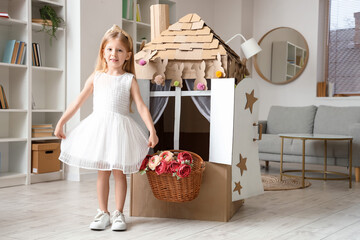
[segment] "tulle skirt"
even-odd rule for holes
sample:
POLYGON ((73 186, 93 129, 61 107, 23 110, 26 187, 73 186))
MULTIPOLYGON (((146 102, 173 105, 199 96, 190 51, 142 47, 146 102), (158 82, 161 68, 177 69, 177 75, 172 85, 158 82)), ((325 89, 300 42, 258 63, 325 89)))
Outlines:
POLYGON ((74 130, 67 134, 66 138, 61 141, 61 153, 59 159, 63 162, 70 165, 88 169, 107 170, 117 169, 122 170, 124 174, 134 173, 138 171, 144 158, 148 152, 148 140, 145 134, 136 122, 129 116, 123 115, 113 112, 95 111, 81 122, 74 130))

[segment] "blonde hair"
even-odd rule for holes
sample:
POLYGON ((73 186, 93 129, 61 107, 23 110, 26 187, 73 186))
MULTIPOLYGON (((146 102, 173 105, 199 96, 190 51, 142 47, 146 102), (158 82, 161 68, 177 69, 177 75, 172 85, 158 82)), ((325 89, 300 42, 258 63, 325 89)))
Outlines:
POLYGON ((125 72, 127 72, 131 73, 135 75, 134 61, 133 50, 133 42, 131 36, 123 30, 118 26, 117 25, 113 25, 109 30, 107 30, 102 39, 99 50, 98 55, 96 67, 95 66, 95 71, 107 72, 108 68, 107 64, 104 58, 104 49, 109 40, 113 39, 117 39, 123 43, 127 51, 127 52, 131 52, 131 54, 130 59, 126 60, 123 65, 122 67, 125 72))

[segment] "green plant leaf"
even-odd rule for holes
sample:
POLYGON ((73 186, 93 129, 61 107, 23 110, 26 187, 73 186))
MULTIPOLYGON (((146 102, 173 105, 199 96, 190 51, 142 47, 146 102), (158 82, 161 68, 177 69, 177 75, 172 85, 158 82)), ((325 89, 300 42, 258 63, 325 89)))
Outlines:
POLYGON ((40 13, 40 16, 44 21, 42 25, 44 27, 39 31, 42 31, 46 33, 50 36, 50 46, 52 42, 52 38, 56 38, 56 32, 62 21, 63 22, 65 21, 60 17, 58 17, 56 12, 51 6, 45 5, 43 7, 39 9, 40 13), (50 20, 52 23, 52 24, 51 28, 46 26, 46 20, 50 20))

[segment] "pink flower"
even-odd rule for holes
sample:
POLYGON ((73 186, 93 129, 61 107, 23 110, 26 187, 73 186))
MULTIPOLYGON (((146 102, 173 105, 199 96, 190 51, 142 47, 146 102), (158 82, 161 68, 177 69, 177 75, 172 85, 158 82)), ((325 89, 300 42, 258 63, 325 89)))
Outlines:
POLYGON ((197 86, 197 90, 205 90, 206 88, 204 84, 202 83, 198 83, 197 86))
POLYGON ((155 172, 159 175, 166 172, 167 170, 167 165, 168 165, 166 161, 162 160, 159 165, 155 168, 155 172))
POLYGON ((156 167, 160 164, 160 160, 161 160, 159 156, 158 155, 154 155, 154 156, 150 158, 149 163, 148 165, 151 170, 155 170, 156 167))
POLYGON ((174 160, 173 160, 169 162, 168 165, 168 172, 173 173, 177 172, 178 169, 180 165, 180 163, 174 160))
POLYGON ((191 164, 193 160, 191 154, 185 151, 184 152, 180 152, 177 156, 177 160, 181 163, 183 162, 181 161, 189 160, 191 164))
POLYGON ((165 160, 167 162, 171 161, 174 154, 169 151, 162 151, 164 152, 160 153, 159 157, 163 160, 165 160))
POLYGON ((191 174, 191 169, 190 165, 186 164, 181 164, 179 168, 178 167, 177 175, 178 177, 183 178, 189 176, 190 172, 191 174))
POLYGON ((147 63, 146 60, 142 59, 140 59, 139 62, 140 65, 143 66, 147 63))
POLYGON ((149 162, 149 160, 151 157, 151 155, 147 155, 144 159, 140 167, 140 171, 145 170, 149 162))

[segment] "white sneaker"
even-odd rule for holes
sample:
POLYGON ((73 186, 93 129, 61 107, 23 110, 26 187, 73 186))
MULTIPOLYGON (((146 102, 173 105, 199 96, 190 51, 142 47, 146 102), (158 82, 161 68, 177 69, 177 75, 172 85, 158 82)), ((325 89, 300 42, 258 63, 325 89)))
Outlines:
POLYGON ((109 213, 105 213, 105 212, 99 209, 97 209, 98 212, 94 219, 94 221, 89 225, 90 229, 95 230, 102 230, 106 229, 106 227, 110 225, 110 218, 109 213))
POLYGON ((123 231, 127 229, 126 224, 124 214, 117 210, 116 209, 113 213, 112 220, 112 225, 111 229, 114 231, 123 231))

